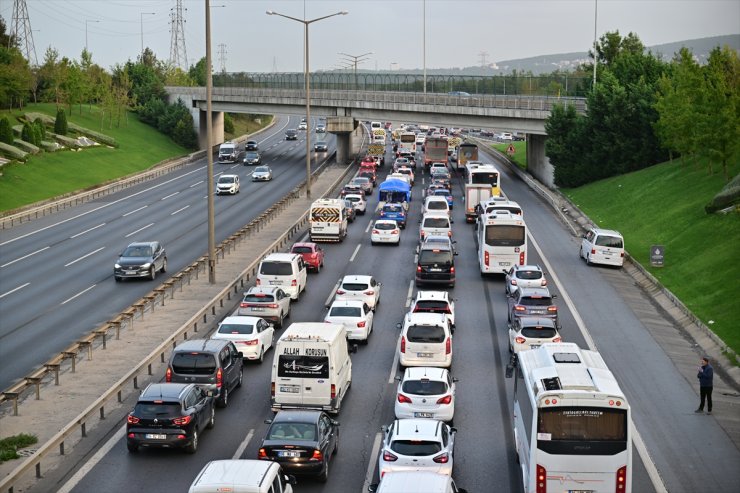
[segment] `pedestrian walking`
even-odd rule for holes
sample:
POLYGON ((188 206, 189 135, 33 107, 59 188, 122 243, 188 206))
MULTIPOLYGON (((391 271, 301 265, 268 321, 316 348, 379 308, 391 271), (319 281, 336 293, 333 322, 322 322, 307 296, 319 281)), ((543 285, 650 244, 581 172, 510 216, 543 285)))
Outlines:
POLYGON ((699 379, 700 389, 700 402, 699 406, 695 411, 695 413, 699 413, 703 412, 706 399, 707 407, 707 414, 712 414, 712 401, 713 379, 713 367, 710 365, 708 357, 702 357, 701 364, 698 368, 697 378, 699 379))

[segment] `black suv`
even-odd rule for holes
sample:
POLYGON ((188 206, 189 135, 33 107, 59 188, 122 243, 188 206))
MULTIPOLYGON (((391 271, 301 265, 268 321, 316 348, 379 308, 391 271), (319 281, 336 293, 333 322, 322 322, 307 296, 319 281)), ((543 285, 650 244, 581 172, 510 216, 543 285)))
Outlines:
POLYGON ((162 383, 149 384, 140 395, 133 411, 128 414, 126 427, 127 447, 130 453, 137 452, 140 446, 183 448, 189 453, 195 453, 198 447, 200 431, 206 428, 213 428, 215 421, 214 401, 210 392, 194 384, 162 383))
POLYGON ((245 151, 257 151, 258 149, 258 144, 256 141, 250 140, 251 141, 247 141, 245 147, 245 151))
POLYGON ((237 351, 233 343, 226 340, 188 340, 177 346, 172 352, 165 377, 167 382, 197 384, 212 392, 217 399, 216 404, 220 407, 226 407, 228 403, 229 392, 242 385, 243 373, 243 354, 237 351))
POLYGON ((558 322, 558 311, 554 301, 557 296, 549 292, 548 288, 544 287, 536 288, 519 288, 513 293, 507 295, 508 299, 508 321, 512 322, 518 318, 524 316, 534 316, 544 318, 551 318, 554 322, 556 327, 559 327, 558 322))
POLYGON ((285 135, 286 140, 297 140, 297 130, 293 129, 290 129, 286 130, 285 135))
POLYGON ((146 242, 137 242, 129 244, 126 248, 120 255, 114 266, 114 275, 115 281, 119 282, 125 278, 146 278, 154 280, 158 271, 164 273, 167 268, 167 255, 163 246, 158 241, 150 241, 146 242))
POLYGON ((419 251, 415 280, 417 286, 424 284, 445 284, 453 288, 455 284, 455 275, 454 258, 457 254, 448 245, 438 244, 423 244, 419 251))

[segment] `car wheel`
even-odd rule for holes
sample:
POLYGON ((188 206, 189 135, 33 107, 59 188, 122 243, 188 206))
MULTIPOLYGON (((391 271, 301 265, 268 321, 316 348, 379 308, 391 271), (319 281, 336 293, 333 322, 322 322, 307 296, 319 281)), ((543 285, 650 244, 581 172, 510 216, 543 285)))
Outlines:
POLYGON ((371 240, 371 246, 374 246, 376 243, 375 242, 371 240))
POLYGON ((240 369, 238 378, 236 386, 238 388, 242 386, 243 380, 243 366, 242 369, 240 369))
POLYGON ((137 444, 129 442, 127 442, 127 448, 130 454, 131 453, 136 453, 139 451, 139 447, 137 444))
POLYGON ((119 276, 114 276, 115 281, 117 282, 121 282, 122 280, 123 279, 119 276))
POLYGON ((591 266, 592 264, 592 262, 590 260, 590 255, 588 254, 586 254, 585 259, 586 265, 591 266))
POLYGON ((217 402, 218 407, 222 408, 226 408, 228 405, 228 389, 225 385, 222 388, 222 394, 218 401, 217 402))
POLYGON ((326 459, 324 469, 320 475, 319 474, 318 480, 323 483, 327 482, 329 474, 329 458, 327 455, 326 459))
POLYGON ((186 452, 190 454, 194 454, 197 451, 199 438, 197 427, 196 429, 194 429, 192 438, 191 442, 186 448, 186 452))
POLYGON ((260 353, 260 354, 257 361, 258 361, 258 363, 262 364, 264 360, 264 347, 262 347, 260 353))
POLYGON ((209 421, 208 420, 207 427, 208 429, 212 429, 215 425, 215 409, 212 405, 211 407, 209 421))
POLYGON ((405 370, 404 364, 403 366, 400 362, 399 360, 398 367, 398 371, 403 374, 405 370))
POLYGON ((161 273, 165 273, 167 269, 167 259, 165 258, 163 262, 162 266, 160 270, 161 273))
POLYGON ((315 271, 317 274, 320 273, 322 266, 322 265, 323 264, 319 263, 316 268, 315 271))
POLYGON ((149 276, 151 280, 155 280, 156 278, 156 270, 154 266, 153 265, 150 269, 150 271, 149 276))

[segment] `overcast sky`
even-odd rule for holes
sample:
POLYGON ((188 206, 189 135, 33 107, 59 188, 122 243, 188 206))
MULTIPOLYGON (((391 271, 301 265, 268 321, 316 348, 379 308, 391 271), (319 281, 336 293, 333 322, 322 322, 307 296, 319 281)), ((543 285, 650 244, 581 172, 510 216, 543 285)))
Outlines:
MULTIPOLYGON (((303 27, 300 23, 264 13, 269 10, 300 18, 311 19, 344 10, 349 14, 319 21, 310 26, 310 66, 312 70, 331 69, 341 65, 343 58, 338 52, 356 55, 373 52, 359 68, 383 70, 421 68, 423 49, 423 0, 211 0, 213 62, 215 70, 220 70, 219 45, 225 44, 227 71, 303 71, 303 27)), ((426 0, 426 68, 444 68, 477 65, 484 59, 489 62, 563 52, 586 51, 592 46, 594 34, 594 0, 426 0)), ((63 56, 77 59, 85 45, 86 25, 89 48, 95 62, 107 68, 137 57, 141 49, 142 18, 144 45, 153 49, 159 59, 168 60, 170 55, 170 13, 177 0, 26 0, 38 58, 41 64, 46 47, 53 46, 63 56)), ((647 46, 688 39, 740 33, 740 0, 598 0, 598 20, 596 26, 599 36, 607 31, 635 32, 647 46)), ((187 56, 191 65, 205 54, 204 0, 183 0, 187 56)), ((14 0, 0 0, 0 13, 10 28, 14 0)))

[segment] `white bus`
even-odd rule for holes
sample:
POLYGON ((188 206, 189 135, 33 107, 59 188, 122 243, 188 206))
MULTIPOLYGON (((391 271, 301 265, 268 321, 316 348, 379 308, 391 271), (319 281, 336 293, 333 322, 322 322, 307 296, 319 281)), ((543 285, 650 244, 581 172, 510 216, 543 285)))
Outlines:
POLYGON ((491 188, 491 196, 501 196, 500 171, 492 164, 483 164, 470 162, 466 167, 466 184, 488 184, 491 188))
POLYGON ((514 429, 516 448, 523 479, 524 491, 528 493, 578 492, 599 493, 630 493, 632 478, 632 450, 630 426, 631 419, 629 406, 617 382, 598 352, 581 349, 574 343, 545 343, 540 348, 518 352, 518 366, 514 386, 514 429))
POLYGON ((505 273, 515 264, 526 265, 527 259, 527 227, 521 215, 517 215, 507 210, 495 210, 491 212, 478 217, 476 238, 478 246, 478 258, 481 275, 492 273, 505 273))
POLYGON ((412 132, 404 131, 399 134, 399 140, 398 145, 397 156, 414 156, 416 152, 416 134, 412 132))

